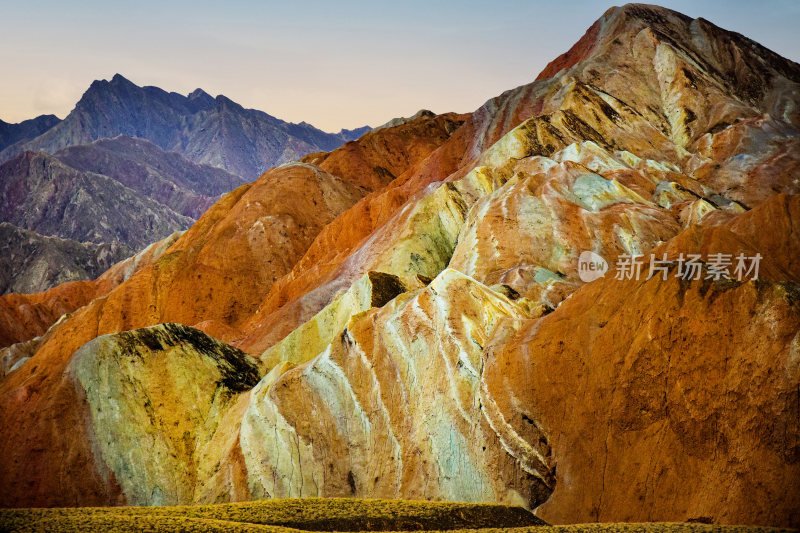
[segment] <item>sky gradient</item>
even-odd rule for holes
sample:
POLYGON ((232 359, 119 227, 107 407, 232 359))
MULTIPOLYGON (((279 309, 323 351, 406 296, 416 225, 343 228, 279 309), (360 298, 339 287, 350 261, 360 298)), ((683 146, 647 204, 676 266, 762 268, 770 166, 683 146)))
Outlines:
MULTIPOLYGON (((0 0, 0 119, 12 123, 50 112, 64 118, 94 79, 110 79, 117 71, 138 85, 152 85, 185 94, 200 86, 212 95, 223 94, 244 106, 260 109, 290 122, 306 121, 330 132, 365 125, 375 126, 425 107, 439 113, 448 111, 471 112, 488 99, 508 89, 532 81, 550 60, 567 50, 613 2, 590 0, 548 2, 505 0, 491 2, 369 1, 232 1, 228 2, 145 0, 136 3, 107 1, 63 2, 34 0, 27 2, 0 0)), ((792 60, 800 61, 800 3, 795 0, 725 1, 664 0, 661 4, 694 17, 701 16, 726 29, 738 31, 792 60)))

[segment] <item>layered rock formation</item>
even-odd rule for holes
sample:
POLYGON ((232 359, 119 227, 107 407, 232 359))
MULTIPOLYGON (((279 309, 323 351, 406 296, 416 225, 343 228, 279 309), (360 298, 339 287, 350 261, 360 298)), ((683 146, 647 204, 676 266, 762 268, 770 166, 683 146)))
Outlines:
POLYGON ((273 166, 299 158, 308 153, 323 150, 331 150, 363 134, 364 128, 342 131, 337 134, 323 132, 304 122, 299 124, 288 123, 260 111, 245 108, 221 95, 214 98, 199 89, 186 96, 168 92, 156 87, 139 87, 117 73, 110 81, 100 80, 94 82, 66 118, 35 138, 21 140, 0 151, 0 161, 5 161, 24 151, 41 151, 52 153, 69 146, 87 144, 96 140, 121 135, 146 139, 163 150, 180 153, 192 162, 215 166, 249 181, 273 166))
POLYGON ((366 188, 375 191, 389 184, 415 164, 423 160, 433 151, 442 145, 469 116, 452 113, 438 115, 428 112, 417 117, 413 120, 405 120, 386 132, 385 127, 377 128, 356 141, 348 142, 341 148, 332 152, 308 154, 301 161, 316 165, 333 174, 366 188))
POLYGON ((125 501, 130 504, 166 504, 191 500, 198 475, 197 469, 205 454, 214 453, 214 447, 207 451, 204 447, 219 428, 218 424, 236 403, 237 394, 252 389, 260 379, 257 361, 238 350, 215 340, 196 330, 175 324, 163 324, 155 327, 99 337, 83 346, 72 358, 66 372, 90 406, 91 422, 88 442, 94 442, 109 470, 107 482, 113 479, 118 484, 125 501), (109 403, 118 407, 112 411, 102 408, 109 403), (116 435, 112 441, 106 438, 111 434, 116 435))
POLYGON ((658 7, 634 5, 611 9, 536 81, 492 99, 468 118, 425 115, 374 131, 332 153, 278 168, 222 198, 158 260, 51 328, 26 361, 0 381, 0 425, 11 430, 0 446, 0 502, 6 505, 212 502, 283 496, 368 496, 496 501, 527 505, 547 521, 676 521, 800 525, 800 465, 799 280, 798 193, 800 67, 739 35, 658 7), (711 255, 761 255, 760 270, 739 280, 713 279, 711 255), (652 253, 664 262, 666 275, 616 280, 614 268, 628 256, 652 253), (586 284, 578 274, 578 258, 586 250, 601 255, 613 266, 605 277, 586 284), (703 258, 699 279, 674 277, 689 253, 703 258), (157 453, 130 462, 140 441, 152 442, 157 453), (225 367, 247 366, 233 385, 224 385, 225 367), (197 394, 198 409, 176 393, 197 394), (207 337, 232 343, 258 361, 207 337), (128 425, 113 417, 124 412, 136 421, 128 425), (177 322, 206 332, 196 332, 164 323, 177 322), (187 378, 205 385, 186 389, 187 378))
MULTIPOLYGON (((169 322, 189 323, 221 339, 238 335, 233 326, 254 312, 273 281, 286 273, 322 228, 367 192, 334 177, 319 168, 302 163, 280 167, 224 196, 185 234, 153 262, 145 261, 125 282, 113 289, 102 290, 93 300, 90 295, 96 283, 84 282, 56 287, 50 291, 20 299, 20 295, 8 295, 5 330, 16 325, 16 316, 29 316, 28 306, 34 306, 35 316, 27 331, 35 331, 38 324, 52 324, 64 309, 79 302, 83 307, 51 328, 41 339, 12 346, 10 358, 32 357, 7 376, 0 385, 15 390, 21 384, 28 391, 58 388, 59 378, 74 351, 98 335, 169 322)), ((98 503, 107 501, 103 495, 112 488, 108 485, 98 486, 96 477, 86 475, 75 489, 59 490, 58 473, 77 468, 94 468, 86 455, 75 454, 75 462, 65 462, 52 456, 21 472, 16 465, 26 465, 27 449, 70 449, 75 433, 66 429, 76 420, 65 416, 40 425, 33 413, 74 405, 74 394, 69 387, 44 396, 34 393, 35 397, 5 396, 17 407, 2 410, 3 424, 11 423, 11 418, 27 419, 17 434, 28 442, 20 448, 10 439, 0 443, 18 450, 0 470, 9 481, 6 504, 23 505, 98 503), (50 499, 53 492, 63 492, 59 500, 50 499), (61 443, 51 446, 47 443, 54 439, 61 443)), ((426 141, 410 137, 410 146, 426 141)), ((387 142, 396 132, 385 131, 387 142)), ((16 333, 15 341, 26 340, 16 333)), ((410 165, 419 159, 409 158, 410 165)))
POLYGON ((386 306, 354 315, 321 353, 282 349, 292 358, 277 364, 252 392, 241 423, 239 443, 246 467, 248 487, 252 497, 327 496, 346 495, 468 501, 505 501, 534 507, 553 489, 553 462, 546 439, 524 440, 534 432, 519 434, 504 420, 482 386, 483 349, 500 323, 516 324, 532 316, 526 303, 514 302, 454 270, 447 269, 427 286, 392 299, 386 306), (306 405, 301 411, 295 407, 301 401, 306 405))
POLYGON ((527 418, 536 422, 546 436, 558 465, 557 488, 538 513, 552 521, 662 520, 671 516, 728 523, 797 524, 800 444, 797 357, 800 340, 800 269, 791 259, 800 255, 800 234, 791 227, 800 217, 800 197, 780 195, 721 226, 696 226, 655 250, 668 255, 671 277, 634 280, 601 279, 578 291, 555 312, 530 323, 489 349, 485 373, 486 385, 504 417, 522 428, 527 418), (756 281, 709 280, 687 281, 674 277, 679 253, 752 253, 756 250, 767 258, 756 281))
POLYGON ((137 254, 114 265, 95 280, 63 283, 44 292, 29 294, 13 293, 0 296, 0 340, 3 375, 23 358, 30 357, 47 338, 54 325, 61 319, 67 319, 70 314, 95 299, 103 296, 141 270, 147 267, 162 256, 165 251, 175 242, 183 232, 179 232, 149 246, 137 254))
MULTIPOLYGON (((257 201, 256 205, 268 215, 261 219, 266 242, 274 239, 275 245, 264 245, 250 249, 250 239, 240 241, 248 250, 236 253, 230 264, 239 264, 243 257, 258 257, 262 249, 279 257, 279 262, 287 266, 277 266, 279 275, 270 277, 281 278, 283 268, 291 267, 291 262, 301 255, 322 227, 331 220, 332 213, 325 211, 329 202, 336 206, 337 197, 324 192, 320 197, 308 196, 308 205, 297 200, 306 198, 307 190, 305 179, 310 175, 328 175, 323 172, 308 173, 315 167, 301 164, 277 169, 258 180, 252 195, 257 201), (294 259, 279 247, 282 242, 297 247, 298 253, 294 259), (278 189, 266 195, 276 183, 278 189), (300 176, 300 179, 287 179, 287 176, 300 176)), ((423 119, 403 128, 382 131, 379 135, 368 135, 343 147, 340 151, 358 155, 349 164, 338 154, 314 156, 331 160, 321 165, 338 171, 348 183, 380 185, 385 173, 365 165, 363 161, 369 161, 371 166, 382 166, 399 173, 421 160, 448 138, 448 134, 463 121, 463 116, 448 114, 430 119, 423 119)), ((69 312, 112 290, 102 277, 99 284, 81 284, 57 287, 40 295, 16 295, 7 297, 11 316, 19 316, 29 301, 42 302, 72 300, 71 292, 84 293, 77 287, 91 286, 92 299, 80 298, 81 305, 72 307, 69 312), (102 288, 95 292, 95 285, 102 288)), ((190 300, 201 295, 212 303, 221 293, 213 293, 213 287, 224 286, 234 278, 240 283, 251 283, 248 272, 260 272, 264 263, 270 266, 272 258, 260 259, 245 272, 239 272, 238 268, 230 267, 230 273, 219 268, 220 276, 214 275, 203 284, 193 282, 191 272, 186 278, 183 289, 190 300)), ((227 212, 252 185, 248 185, 233 192, 231 198, 220 201, 199 224, 206 229, 194 228, 199 236, 212 229, 220 233, 219 239, 229 239, 243 223, 235 217, 228 218, 230 226, 219 229, 214 227, 227 212)), ((7 337, 18 343, 40 334, 46 329, 38 320, 32 329, 21 325, 23 331, 30 331, 28 335, 19 332, 7 337)), ((156 323, 128 308, 131 327, 140 327, 156 323)), ((55 312, 44 313, 51 318, 47 327, 66 310, 59 302, 55 312)), ((239 204, 241 213, 249 211, 251 204, 249 200, 239 204)), ((261 298, 260 292, 251 292, 248 297, 255 303, 261 298)), ((242 305, 246 300, 244 294, 234 294, 242 305)), ((167 304, 163 297, 155 297, 161 307, 167 304)), ((164 283, 161 289, 167 293, 170 284, 164 283)), ((223 330, 231 324, 217 322, 223 330)), ((7 323, 0 331, 7 332, 11 326, 7 323)), ((136 265, 145 265, 146 261, 136 260, 136 265)), ((254 211, 254 224, 260 215, 254 211)), ((162 250, 162 245, 148 248, 162 250)), ((152 287, 144 287, 142 291, 150 291, 152 287)), ((262 235, 255 230, 252 235, 262 235)), ((144 257, 151 257, 145 250, 144 257)), ((226 248, 224 255, 232 251, 226 248)), ((189 264, 197 259, 191 257, 189 264)), ((192 242, 191 247, 200 245, 192 242)))
MULTIPOLYGON (((186 229, 224 193, 250 181, 268 168, 318 150, 330 150, 369 131, 369 126, 328 135, 306 123, 290 124, 258 111, 245 109, 221 95, 215 99, 199 89, 185 97, 153 87, 139 87, 118 74, 110 81, 95 81, 64 121, 50 115, 15 124, 0 123, 0 163, 9 160, 0 172, 2 220, 45 235, 90 242, 107 247, 127 247, 127 255, 178 230, 186 229), (52 154, 67 168, 45 155, 52 154), (36 156, 25 151, 46 152, 36 156)), ((32 255, 20 246, 12 249, 13 256, 30 256, 30 263, 46 263, 63 272, 58 278, 20 274, 7 284, 15 290, 40 291, 53 287, 52 282, 89 279, 93 276, 90 262, 109 263, 103 257, 81 259, 76 267, 68 260, 60 264, 52 264, 57 255, 45 251, 32 255)))

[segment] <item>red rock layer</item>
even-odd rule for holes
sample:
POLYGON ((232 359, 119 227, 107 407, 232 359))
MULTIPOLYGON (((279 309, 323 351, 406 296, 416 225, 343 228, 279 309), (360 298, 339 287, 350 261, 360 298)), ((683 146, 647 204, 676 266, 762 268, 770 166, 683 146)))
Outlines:
POLYGON ((445 142, 462 123, 470 116, 466 114, 447 113, 441 115, 425 116, 394 127, 374 130, 332 152, 310 154, 301 160, 316 165, 324 170, 349 182, 373 191, 380 189, 408 170, 412 166, 426 158, 433 151, 445 142))
MULTIPOLYGON (((451 137, 425 159, 416 162, 386 187, 367 196, 322 231, 306 253, 289 274, 277 281, 262 303, 258 312, 242 327, 246 337, 236 342, 237 346, 250 353, 259 353, 279 340, 318 311, 320 306, 306 308, 299 300, 324 284, 347 274, 344 262, 372 235, 391 220, 404 205, 419 197, 428 185, 439 181, 461 177, 470 169, 481 152, 493 144, 503 135, 529 117, 541 103, 542 87, 534 84, 515 89, 489 101, 472 115, 451 137)), ((325 300, 332 295, 327 294, 320 299, 325 300)))
POLYGON ((94 283, 90 281, 77 281, 63 284, 41 293, 29 294, 12 294, 0 296, 0 346, 6 347, 19 342, 26 341, 42 334, 62 315, 73 311, 83 306, 97 296, 94 283))

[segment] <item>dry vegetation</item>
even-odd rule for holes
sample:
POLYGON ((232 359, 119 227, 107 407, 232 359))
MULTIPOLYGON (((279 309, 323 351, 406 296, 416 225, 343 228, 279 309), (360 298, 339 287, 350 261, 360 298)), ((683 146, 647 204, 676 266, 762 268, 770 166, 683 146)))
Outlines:
POLYGON ((453 531, 462 531, 535 533, 616 531, 630 533, 648 533, 654 531, 674 531, 696 533, 751 531, 757 528, 688 524, 595 524, 564 526, 541 526, 538 518, 521 508, 501 505, 390 500, 324 499, 288 499, 199 506, 24 509, 0 509, 0 531, 29 532, 154 531, 208 532, 253 532, 294 533, 310 531, 453 531))

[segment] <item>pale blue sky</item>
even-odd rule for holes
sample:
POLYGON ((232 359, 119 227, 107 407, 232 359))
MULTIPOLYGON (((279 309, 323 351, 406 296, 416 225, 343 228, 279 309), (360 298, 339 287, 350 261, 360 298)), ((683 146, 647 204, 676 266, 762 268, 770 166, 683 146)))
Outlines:
MULTIPOLYGON (((155 85, 185 94, 198 87, 293 122, 306 121, 327 130, 380 124, 395 116, 412 114, 419 109, 468 112, 505 90, 532 81, 547 62, 568 49, 613 2, 592 0, 565 1, 515 0, 441 2, 411 0, 381 1, 231 1, 227 2, 148 0, 134 2, 29 0, 24 2, 0 0, 0 118, 13 123, 45 112, 65 116, 93 79, 110 79, 117 71, 140 85, 155 85)), ((661 4, 695 17, 701 16, 727 29, 735 30, 796 61, 800 60, 800 0, 728 1, 666 0, 661 4)))

